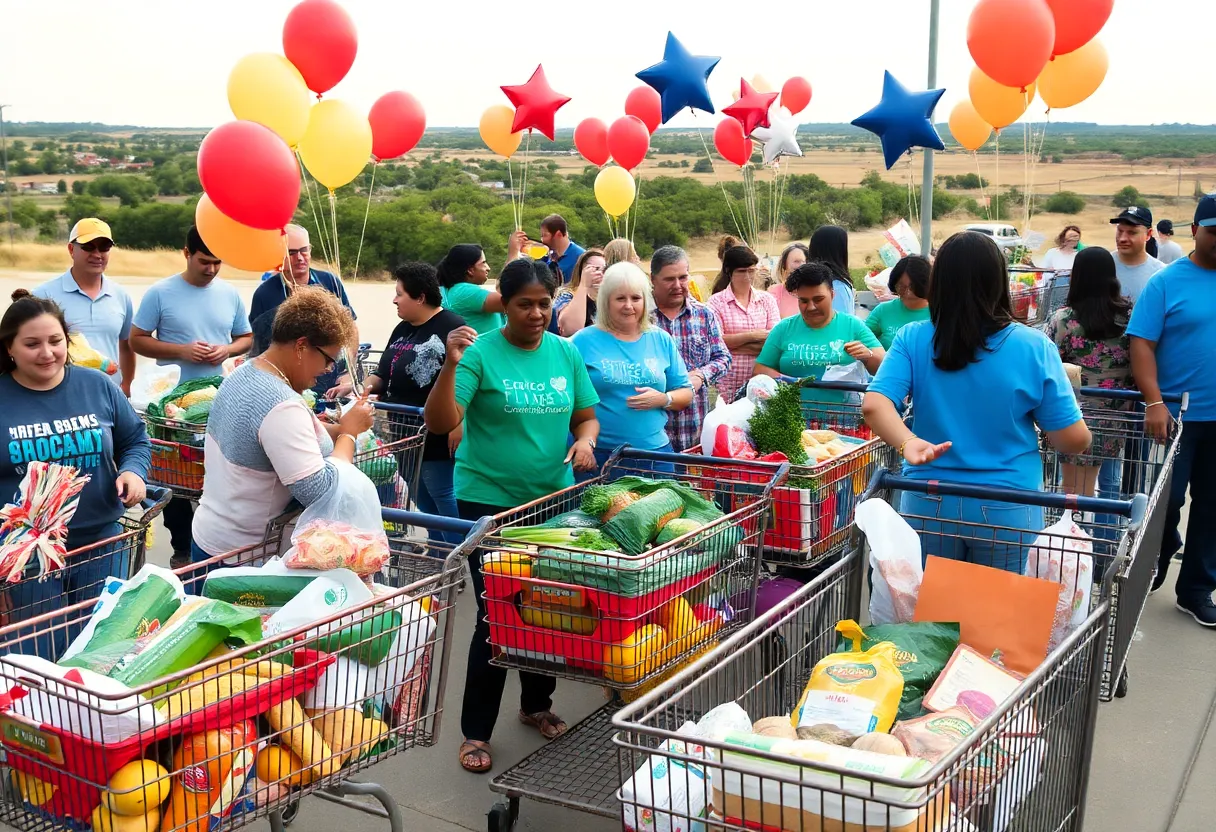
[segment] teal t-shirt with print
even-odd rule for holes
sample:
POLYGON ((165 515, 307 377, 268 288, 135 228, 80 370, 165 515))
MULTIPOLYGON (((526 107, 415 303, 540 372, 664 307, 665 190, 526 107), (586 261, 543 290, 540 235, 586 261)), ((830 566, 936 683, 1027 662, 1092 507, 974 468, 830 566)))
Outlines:
POLYGON ((904 326, 913 322, 930 320, 930 311, 927 306, 918 310, 909 309, 897 298, 878 305, 863 322, 877 337, 884 350, 889 350, 896 334, 904 326))
POLYGON ((442 306, 463 317, 467 324, 480 334, 484 334, 500 328, 506 323, 503 314, 482 311, 489 291, 482 286, 464 282, 449 288, 441 288, 442 306))
MULTIPOLYGON (((851 364, 855 360, 843 350, 846 343, 857 341, 872 349, 882 346, 875 335, 855 316, 836 312, 828 324, 818 330, 807 326, 800 314, 782 320, 771 330, 757 359, 757 364, 779 370, 782 374, 798 378, 813 377, 820 380, 829 366, 851 364)), ((805 388, 802 395, 803 401, 843 402, 847 399, 844 392, 805 388)))
POLYGON ((578 350, 567 340, 547 332, 537 348, 529 351, 512 345, 498 329, 480 336, 465 352, 456 370, 455 395, 457 403, 465 409, 465 432, 455 457, 454 486, 457 499, 512 508, 553 493, 574 484, 572 467, 565 463, 571 416, 577 410, 596 405, 599 400, 578 350))

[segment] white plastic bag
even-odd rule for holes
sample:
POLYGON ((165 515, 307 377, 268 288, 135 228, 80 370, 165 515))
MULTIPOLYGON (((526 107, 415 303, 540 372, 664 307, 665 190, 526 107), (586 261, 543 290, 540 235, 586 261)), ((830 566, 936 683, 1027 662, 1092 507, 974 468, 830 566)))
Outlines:
POLYGON ((908 523, 884 500, 872 498, 858 505, 855 512, 855 522, 866 536, 870 551, 870 564, 873 569, 870 605, 870 624, 908 623, 912 621, 923 573, 920 538, 908 523))
POLYGON ((756 405, 746 397, 729 404, 719 397, 715 406, 705 417, 701 434, 701 447, 703 455, 712 455, 718 426, 726 425, 746 431, 750 419, 755 410, 756 405))
POLYGON ((667 754, 651 755, 622 786, 618 794, 622 804, 624 828, 628 832, 698 832, 705 829, 705 824, 695 821, 689 823, 686 818, 703 818, 710 800, 708 779, 704 768, 669 755, 705 756, 705 748, 696 741, 697 725, 686 721, 676 732, 689 740, 665 740, 657 749, 667 754))
MULTIPOLYGON (((288 603, 271 616, 264 626, 264 636, 272 636, 333 617, 345 610, 363 605, 373 599, 372 592, 355 573, 345 569, 336 569, 322 573, 288 603)), ((306 634, 303 641, 310 641, 320 636, 330 634, 355 624, 356 618, 366 613, 351 615, 336 620, 306 634)))
MULTIPOLYGON (((127 580, 108 576, 97 602, 86 625, 60 657, 59 661, 65 661, 81 653, 89 646, 98 625, 107 620, 113 612, 126 593, 136 591, 154 576, 164 581, 172 590, 179 604, 186 599, 186 591, 179 577, 170 570, 150 563, 145 563, 137 573, 127 580)), ((144 621, 142 625, 145 629, 150 625, 158 627, 167 622, 168 616, 155 622, 144 621)))
POLYGON ((1071 511, 1065 511, 1058 520, 1038 535, 1029 551, 1025 573, 1029 577, 1044 579, 1060 584, 1061 588, 1053 623, 1049 649, 1057 647, 1071 631, 1083 623, 1089 612, 1093 581, 1093 545, 1089 536, 1074 520, 1071 511))
MULTIPOLYGON (((851 382, 863 384, 869 384, 871 377, 861 361, 856 360, 846 364, 838 365, 831 365, 825 368, 821 381, 828 382, 851 382)), ((855 392, 848 392, 843 394, 845 403, 860 406, 863 394, 855 392)))
POLYGON ((129 400, 134 409, 143 413, 151 403, 158 402, 179 384, 181 367, 174 365, 157 365, 141 367, 131 383, 131 395, 129 400))
POLYGON ((334 661, 322 674, 315 685, 301 697, 301 705, 308 710, 359 708, 366 699, 370 674, 369 668, 357 661, 339 655, 333 657, 334 661))
POLYGON ((369 477, 352 464, 339 460, 330 460, 337 472, 337 480, 328 493, 301 512, 292 535, 293 548, 284 555, 284 562, 287 567, 325 569, 348 568, 365 577, 378 572, 389 558, 389 547, 381 516, 381 505, 377 489, 369 477))

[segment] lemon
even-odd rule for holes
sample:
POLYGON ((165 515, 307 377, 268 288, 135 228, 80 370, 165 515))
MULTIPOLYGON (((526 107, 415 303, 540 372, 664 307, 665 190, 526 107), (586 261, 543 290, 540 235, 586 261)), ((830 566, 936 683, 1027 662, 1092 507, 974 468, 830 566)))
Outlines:
POLYGON ((289 786, 298 786, 306 783, 304 766, 299 758, 290 750, 276 745, 268 745, 258 753, 255 766, 257 778, 267 783, 282 783, 289 786))
POLYGON ((51 800, 58 787, 35 777, 14 769, 13 778, 21 795, 24 800, 34 806, 41 806, 51 800))
POLYGON ((171 784, 168 771, 153 760, 136 760, 121 767, 110 779, 107 791, 103 793, 104 802, 115 814, 132 817, 143 816, 151 809, 158 809, 168 796, 171 784))
POLYGON ((92 812, 92 826, 93 832, 158 832, 160 824, 160 813, 159 808, 153 808, 146 814, 135 816, 125 816, 113 813, 106 805, 101 804, 92 812))

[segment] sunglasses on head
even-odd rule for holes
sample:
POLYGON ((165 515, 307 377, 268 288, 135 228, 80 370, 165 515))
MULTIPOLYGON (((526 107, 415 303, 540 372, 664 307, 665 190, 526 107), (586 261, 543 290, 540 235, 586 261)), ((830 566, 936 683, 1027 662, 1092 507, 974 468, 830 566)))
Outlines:
POLYGON ((92 241, 85 243, 76 243, 83 250, 90 253, 99 252, 108 252, 112 249, 114 245, 112 241, 103 239, 92 241))

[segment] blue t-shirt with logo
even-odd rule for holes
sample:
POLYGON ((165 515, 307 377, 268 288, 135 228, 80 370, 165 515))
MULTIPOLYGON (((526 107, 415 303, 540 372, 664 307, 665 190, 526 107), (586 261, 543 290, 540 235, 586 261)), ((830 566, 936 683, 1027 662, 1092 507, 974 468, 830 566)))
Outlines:
POLYGON ((654 327, 643 332, 637 341, 627 342, 597 326, 580 330, 570 339, 581 355, 600 401, 596 411, 600 426, 598 446, 607 449, 627 443, 634 447, 646 450, 656 450, 669 444, 666 428, 668 419, 665 409, 634 410, 625 401, 638 393, 637 387, 649 387, 661 392, 668 392, 690 386, 684 361, 673 338, 664 330, 654 327))
POLYGON ((941 370, 933 363, 933 323, 917 321, 901 328, 869 388, 899 407, 910 394, 912 400, 913 432, 920 438, 935 444, 952 441, 952 448, 936 460, 920 466, 904 465, 904 475, 915 479, 951 481, 1030 490, 1042 489, 1043 467, 1035 425, 1048 432, 1066 428, 1083 418, 1056 347, 1042 332, 1014 323, 987 338, 987 349, 980 350, 976 360, 957 372, 941 370))
MULTIPOLYGON (((237 337, 250 334, 251 328, 244 304, 234 286, 217 277, 204 287, 194 286, 179 273, 154 284, 145 293, 134 319, 134 327, 154 335, 161 342, 172 344, 188 344, 200 341, 213 345, 229 344, 237 337)), ((180 381, 219 374, 217 365, 170 359, 157 359, 159 365, 175 365, 181 368, 180 381)))

